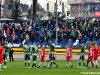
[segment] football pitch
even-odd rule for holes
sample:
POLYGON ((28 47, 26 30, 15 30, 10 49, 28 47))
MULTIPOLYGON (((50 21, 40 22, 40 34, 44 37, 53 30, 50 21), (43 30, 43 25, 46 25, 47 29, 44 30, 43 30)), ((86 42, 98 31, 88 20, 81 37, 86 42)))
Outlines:
MULTIPOLYGON (((73 60, 71 61, 73 65, 73 68, 69 67, 66 67, 66 63, 67 64, 65 60, 58 60, 56 61, 58 65, 58 68, 55 68, 53 64, 51 69, 43 68, 43 65, 40 65, 42 66, 38 69, 32 68, 34 69, 29 69, 24 67, 24 61, 22 60, 15 60, 14 62, 10 62, 8 61, 7 65, 8 65, 6 69, 1 69, 4 71, 0 71, 0 75, 100 75, 100 68, 93 68, 93 67, 89 69, 90 68, 82 69, 84 68, 79 69, 77 68, 78 66, 78 61, 77 60, 73 60)), ((39 62, 37 60, 37 66, 39 62)), ((48 62, 46 62, 46 65, 48 65, 48 62)), ((100 65, 100 60, 99 63, 100 65)), ((31 64, 32 66, 32 61, 31 64)))

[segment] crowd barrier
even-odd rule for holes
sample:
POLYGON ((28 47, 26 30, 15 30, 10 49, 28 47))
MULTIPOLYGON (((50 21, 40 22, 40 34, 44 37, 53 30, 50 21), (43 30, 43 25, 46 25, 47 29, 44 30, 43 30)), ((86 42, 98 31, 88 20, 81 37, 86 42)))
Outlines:
MULTIPOLYGON (((23 54, 24 52, 23 53, 23 48, 21 47, 12 47, 13 51, 14 49, 14 54, 23 54)), ((55 48, 56 54, 65 54, 66 48, 55 48)), ((72 49, 72 53, 79 53, 80 51, 80 49, 72 49)), ((48 54, 50 49, 48 46, 46 49, 45 47, 45 53, 48 54)), ((87 48, 86 50, 85 48, 85 52, 88 52, 87 48)), ((39 52, 41 50, 39 47, 39 52)))

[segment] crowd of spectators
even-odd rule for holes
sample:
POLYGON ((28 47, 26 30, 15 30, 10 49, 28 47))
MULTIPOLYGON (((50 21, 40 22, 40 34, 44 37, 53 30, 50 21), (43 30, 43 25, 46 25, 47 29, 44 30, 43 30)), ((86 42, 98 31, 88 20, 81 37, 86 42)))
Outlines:
POLYGON ((55 42, 57 37, 58 45, 62 45, 65 44, 65 45, 69 42, 70 42, 74 43, 78 38, 80 44, 81 43, 86 43, 88 41, 98 41, 100 37, 100 20, 97 20, 93 21, 88 19, 82 20, 78 19, 76 20, 70 21, 66 20, 62 20, 58 21, 58 25, 56 27, 55 20, 49 20, 34 22, 30 25, 30 23, 24 22, 26 23, 21 23, 15 24, 14 22, 9 24, 3 23, 3 27, 4 28, 0 29, 0 39, 1 43, 3 41, 8 41, 6 42, 10 43, 14 44, 12 43, 22 44, 26 42, 30 42, 31 45, 34 41, 37 44, 43 43, 45 45, 47 44, 48 40, 51 40, 51 42, 55 42), (56 35, 56 30, 57 32, 57 36, 56 35))

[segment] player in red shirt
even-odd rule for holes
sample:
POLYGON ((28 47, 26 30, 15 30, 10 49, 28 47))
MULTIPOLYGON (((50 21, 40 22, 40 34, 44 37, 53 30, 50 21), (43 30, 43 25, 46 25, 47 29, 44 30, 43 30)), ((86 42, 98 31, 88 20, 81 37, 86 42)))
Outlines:
POLYGON ((72 56, 72 49, 69 44, 68 44, 66 48, 66 54, 65 52, 66 58, 67 63, 68 61, 68 65, 70 65, 72 69, 73 66, 70 61, 70 60, 72 56))
POLYGON ((42 63, 43 62, 44 64, 44 68, 46 68, 45 57, 45 47, 44 49, 43 45, 39 46, 41 47, 41 51, 39 53, 40 62, 38 67, 36 68, 40 68, 40 66, 42 63))
POLYGON ((90 45, 89 48, 90 46, 89 50, 88 54, 89 52, 88 60, 90 65, 89 68, 90 68, 93 62, 94 54, 94 48, 92 44, 93 43, 88 44, 90 45))
POLYGON ((97 44, 95 44, 94 49, 94 59, 96 67, 96 68, 100 67, 98 65, 98 60, 97 62, 99 53, 99 48, 97 44))
POLYGON ((0 47, 0 71, 3 71, 1 70, 3 59, 3 53, 4 49, 1 45, 0 47))

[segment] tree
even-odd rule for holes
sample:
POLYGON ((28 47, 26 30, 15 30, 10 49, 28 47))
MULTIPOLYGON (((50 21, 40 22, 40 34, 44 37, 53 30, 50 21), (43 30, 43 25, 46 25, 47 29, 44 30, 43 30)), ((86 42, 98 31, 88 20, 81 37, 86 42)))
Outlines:
POLYGON ((32 14, 31 8, 29 8, 28 11, 27 18, 30 18, 31 20, 32 16, 31 18, 32 14))
POLYGON ((27 12, 29 7, 27 4, 20 3, 20 6, 22 10, 22 12, 27 12))
MULTIPOLYGON (((33 9, 33 5, 31 5, 31 6, 28 10, 27 18, 33 18, 34 18, 34 19, 33 20, 35 20, 35 19, 34 17, 33 16, 33 12, 34 14, 33 9)), ((38 2, 36 5, 36 12, 41 12, 45 13, 44 7, 43 9, 42 7, 38 2)), ((36 16, 36 19, 37 19, 38 19, 37 16, 38 14, 34 15, 36 16)), ((42 16, 44 15, 41 14, 39 14, 39 16, 43 15, 42 16)))
POLYGON ((5 4, 8 4, 6 5, 10 4, 11 0, 5 0, 5 4))
POLYGON ((14 0, 10 0, 12 12, 12 18, 14 18, 14 11, 13 4, 14 0))
POLYGON ((36 20, 36 10, 37 0, 33 0, 33 20, 36 20))
POLYGON ((19 19, 18 18, 20 14, 19 15, 19 10, 20 0, 15 0, 15 7, 16 5, 14 17, 15 19, 19 19))

